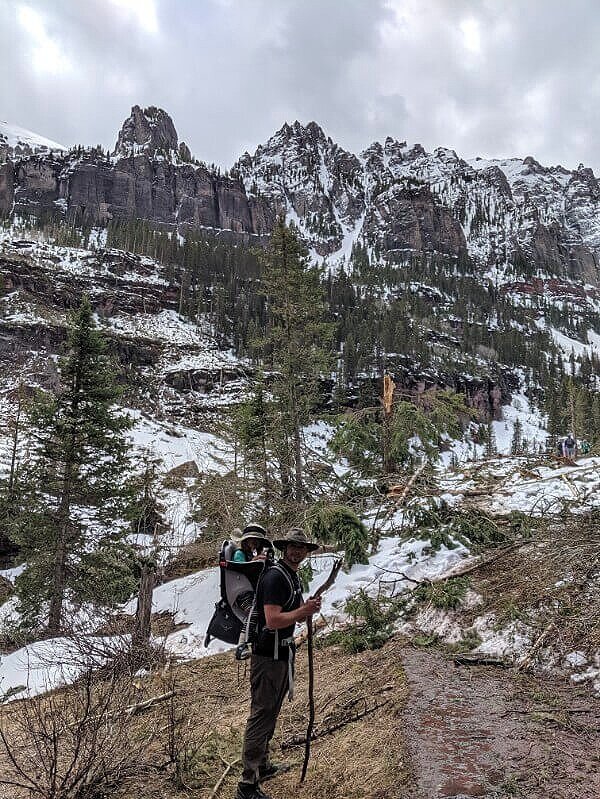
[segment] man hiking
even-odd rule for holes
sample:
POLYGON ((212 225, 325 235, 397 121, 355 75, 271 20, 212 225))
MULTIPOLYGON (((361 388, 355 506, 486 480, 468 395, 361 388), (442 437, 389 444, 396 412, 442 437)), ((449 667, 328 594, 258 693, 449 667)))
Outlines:
POLYGON ((565 439, 563 443, 563 454, 565 458, 572 459, 576 456, 576 447, 577 445, 576 440, 572 433, 569 433, 565 439))
POLYGON ((300 581, 297 574, 298 568, 309 553, 319 548, 318 544, 309 541, 303 530, 292 527, 283 539, 275 540, 274 544, 283 554, 281 559, 264 573, 257 587, 256 610, 259 617, 251 661, 251 708, 245 731, 242 757, 243 767, 242 776, 234 799, 270 799, 259 787, 259 782, 271 778, 281 769, 270 763, 268 749, 286 692, 292 695, 295 651, 294 630, 297 622, 301 622, 320 610, 321 598, 303 601, 300 581))

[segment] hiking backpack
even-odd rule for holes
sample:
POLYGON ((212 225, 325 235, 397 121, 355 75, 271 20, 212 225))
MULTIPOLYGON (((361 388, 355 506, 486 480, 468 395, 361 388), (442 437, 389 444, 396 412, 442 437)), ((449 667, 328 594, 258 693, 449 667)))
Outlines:
POLYGON ((274 553, 272 548, 268 549, 265 561, 253 561, 242 563, 233 561, 236 545, 227 540, 222 544, 219 556, 220 578, 220 591, 221 595, 209 624, 203 645, 207 647, 213 638, 220 640, 226 643, 238 645, 236 657, 244 659, 243 649, 258 640, 263 628, 260 624, 260 614, 256 602, 259 584, 265 574, 271 569, 277 569, 287 581, 290 591, 289 597, 281 608, 285 611, 289 610, 294 601, 295 587, 292 579, 281 565, 274 562, 274 553), (250 590, 254 594, 250 611, 246 613, 237 602, 238 598, 246 596, 250 590))
MULTIPOLYGON (((224 540, 219 553, 220 581, 220 598, 215 606, 215 610, 208 626, 204 642, 205 647, 209 645, 211 639, 215 638, 230 644, 237 644, 245 628, 249 616, 248 611, 244 609, 247 605, 246 597, 250 594, 255 594, 258 582, 263 572, 273 560, 273 551, 269 549, 266 561, 234 562, 233 558, 237 547, 232 541, 224 540), (244 599, 243 603, 237 603, 240 598, 244 599)), ((255 606, 252 599, 252 608, 255 606)))

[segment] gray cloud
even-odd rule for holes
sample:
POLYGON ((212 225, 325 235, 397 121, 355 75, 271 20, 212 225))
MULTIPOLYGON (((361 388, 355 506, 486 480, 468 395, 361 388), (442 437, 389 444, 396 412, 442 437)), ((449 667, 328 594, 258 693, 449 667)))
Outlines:
POLYGON ((0 91, 0 117, 67 144, 77 143, 113 145, 119 128, 133 104, 162 106, 172 115, 180 136, 198 157, 228 166, 246 149, 252 150, 286 120, 317 121, 341 145, 356 151, 387 135, 432 147, 449 145, 465 156, 533 155, 545 164, 561 162, 571 167, 583 160, 600 172, 600 152, 596 143, 600 112, 600 58, 596 45, 600 32, 600 10, 594 0, 503 0, 279 0, 52 0, 0 0, 0 45, 3 79, 0 91))

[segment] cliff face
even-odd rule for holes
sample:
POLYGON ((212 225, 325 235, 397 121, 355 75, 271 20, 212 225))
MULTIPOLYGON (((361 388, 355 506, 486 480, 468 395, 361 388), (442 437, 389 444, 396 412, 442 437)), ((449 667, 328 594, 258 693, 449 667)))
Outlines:
POLYGON ((348 257, 354 242, 377 248, 378 252, 434 251, 455 257, 470 256, 484 267, 526 264, 548 274, 599 284, 600 222, 600 184, 591 170, 582 166, 571 172, 561 167, 543 167, 534 158, 466 161, 445 147, 428 154, 419 143, 411 146, 388 137, 383 144, 376 142, 358 156, 335 144, 316 123, 285 125, 252 155, 245 153, 227 174, 193 159, 185 142, 180 142, 170 116, 161 109, 135 106, 120 131, 112 154, 90 149, 12 148, 0 166, 0 213, 59 213, 86 224, 103 226, 113 219, 143 218, 182 230, 209 228, 226 231, 228 236, 246 239, 268 235, 279 213, 295 223, 315 256, 348 257))
POLYGON ((74 148, 68 152, 35 152, 6 161, 0 168, 0 211, 7 213, 13 209, 18 212, 39 214, 59 212, 84 224, 104 226, 112 219, 142 218, 165 224, 226 229, 238 233, 266 232, 271 229, 274 219, 257 203, 251 204, 240 181, 224 176, 193 160, 185 143, 179 143, 172 120, 164 111, 154 108, 142 110, 136 105, 123 125, 112 154, 104 154, 95 149, 74 148))

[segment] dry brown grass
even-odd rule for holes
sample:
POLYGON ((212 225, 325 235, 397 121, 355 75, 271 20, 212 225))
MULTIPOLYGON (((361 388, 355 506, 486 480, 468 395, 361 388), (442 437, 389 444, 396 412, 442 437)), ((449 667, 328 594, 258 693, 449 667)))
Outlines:
MULTIPOLYGON (((370 705, 388 699, 385 706, 321 739, 313 741, 311 759, 305 784, 298 786, 304 748, 300 746, 281 752, 281 743, 305 732, 307 721, 307 665, 305 651, 298 654, 296 697, 292 703, 285 702, 272 747, 273 760, 291 762, 293 770, 268 783, 268 792, 275 797, 298 797, 302 799, 389 799, 409 796, 406 781, 409 772, 402 735, 401 715, 406 697, 406 683, 399 656, 399 642, 392 640, 381 650, 350 656, 333 647, 315 651, 317 728, 327 726, 350 700, 363 697, 370 705)), ((207 799, 225 768, 224 762, 239 759, 245 723, 249 708, 249 686, 243 665, 239 671, 231 653, 173 667, 167 674, 157 674, 144 680, 143 696, 160 695, 174 683, 177 693, 173 703, 164 702, 134 719, 136 739, 153 740, 143 757, 147 764, 142 776, 136 776, 110 793, 116 799, 180 799, 184 796, 207 799), (169 717, 176 719, 174 746, 181 760, 180 780, 169 761, 169 717)), ((241 769, 237 763, 218 793, 220 797, 232 797, 241 769)))
MULTIPOLYGON (((307 674, 306 653, 299 652, 296 697, 292 703, 285 702, 272 746, 273 760, 293 763, 292 770, 269 783, 267 791, 275 797, 300 797, 304 799, 387 799, 409 796, 402 786, 408 774, 400 717, 406 697, 406 684, 398 652, 398 642, 390 641, 383 649, 352 656, 344 654, 336 647, 315 652, 317 725, 326 726, 337 709, 353 698, 365 697, 371 703, 388 698, 388 704, 360 720, 350 723, 333 734, 314 741, 307 778, 303 786, 298 785, 304 750, 303 746, 280 752, 281 743, 304 732, 307 724, 307 674)), ((193 732, 188 737, 193 772, 188 783, 194 797, 206 799, 225 768, 224 761, 230 762, 239 757, 249 702, 248 680, 242 666, 239 673, 232 655, 228 654, 177 667, 179 715, 193 732)), ((149 798, 174 799, 183 795, 173 784, 153 777, 149 783, 138 783, 114 795, 120 799, 149 798)), ((223 797, 232 796, 239 777, 239 763, 227 779, 219 793, 223 797)), ((157 719, 146 716, 144 724, 155 724, 157 719)))
MULTIPOLYGON (((513 550, 496 562, 479 570, 472 575, 473 588, 484 597, 484 611, 493 612, 501 623, 519 620, 543 631, 551 622, 557 627, 552 640, 559 651, 590 650, 600 648, 600 520, 593 516, 565 516, 561 521, 539 526, 532 540, 513 550)), ((482 607, 471 610, 473 617, 482 613, 482 607)))
MULTIPOLYGON (((409 771, 402 734, 401 716, 406 698, 406 683, 399 654, 399 642, 391 640, 382 649, 351 656, 334 647, 315 651, 316 697, 316 728, 328 726, 352 700, 363 700, 370 705, 387 700, 385 706, 321 739, 313 741, 307 778, 303 786, 298 785, 304 750, 302 745, 281 752, 281 743, 305 732, 307 723, 307 664, 305 650, 298 653, 296 697, 292 703, 285 701, 272 747, 273 760, 292 763, 292 770, 264 786, 273 797, 298 797, 302 799, 390 799, 410 796, 406 783, 409 771)), ((239 758, 245 723, 249 708, 249 681, 243 665, 240 669, 230 653, 171 667, 168 671, 135 681, 144 697, 161 695, 175 686, 176 696, 173 702, 164 702, 132 719, 134 740, 150 741, 139 761, 140 772, 109 793, 115 799, 179 799, 185 796, 206 799, 225 769, 225 763, 239 758), (169 761, 175 752, 180 762, 179 770, 169 761)), ((220 798, 233 796, 241 768, 238 762, 219 791, 220 798)), ((22 799, 17 792, 7 794, 0 791, 1 799, 22 799)))

